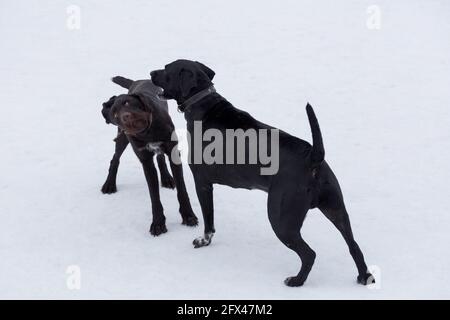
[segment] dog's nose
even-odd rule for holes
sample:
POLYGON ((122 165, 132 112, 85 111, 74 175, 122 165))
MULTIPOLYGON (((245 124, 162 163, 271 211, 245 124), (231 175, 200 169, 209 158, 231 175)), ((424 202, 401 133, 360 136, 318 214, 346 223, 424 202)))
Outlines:
POLYGON ((125 124, 130 122, 132 116, 130 112, 123 112, 120 116, 120 118, 121 122, 125 124))
POLYGON ((153 80, 156 76, 156 71, 151 71, 150 74, 150 75, 153 80))

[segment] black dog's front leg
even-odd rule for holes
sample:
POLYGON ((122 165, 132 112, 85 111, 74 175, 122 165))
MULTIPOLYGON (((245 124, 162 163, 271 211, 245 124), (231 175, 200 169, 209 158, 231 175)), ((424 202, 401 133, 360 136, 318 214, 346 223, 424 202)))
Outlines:
POLYGON ((124 133, 118 130, 118 134, 115 140, 115 152, 112 159, 110 163, 109 172, 106 180, 102 187, 101 191, 105 194, 109 194, 117 192, 116 179, 119 165, 121 156, 129 143, 128 139, 124 133))
POLYGON ((186 188, 183 175, 183 171, 181 163, 179 164, 175 163, 171 157, 169 156, 170 165, 175 182, 177 191, 177 195, 178 201, 180 206, 179 211, 182 217, 182 224, 190 226, 194 226, 198 225, 198 220, 192 209, 189 198, 186 188))
POLYGON ((196 238, 193 242, 195 248, 198 248, 209 245, 215 232, 214 223, 213 193, 213 187, 211 183, 205 182, 200 179, 196 178, 194 173, 195 184, 197 195, 199 200, 202 211, 204 222, 204 236, 196 238))
POLYGON ((143 166, 145 177, 147 182, 151 200, 152 206, 153 221, 150 227, 150 232, 153 236, 157 236, 168 231, 165 224, 165 217, 163 211, 163 207, 160 200, 159 187, 157 172, 153 162, 153 153, 146 151, 142 151, 138 156, 143 166))

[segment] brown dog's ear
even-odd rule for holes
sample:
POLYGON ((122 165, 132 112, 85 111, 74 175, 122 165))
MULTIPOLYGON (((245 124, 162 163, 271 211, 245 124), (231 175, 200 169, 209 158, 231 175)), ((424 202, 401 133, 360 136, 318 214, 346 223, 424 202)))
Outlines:
POLYGON ((130 96, 132 96, 136 98, 141 102, 144 107, 145 111, 150 112, 154 112, 155 108, 154 103, 151 98, 144 94, 139 93, 135 93, 130 96))
POLYGON ((181 69, 180 74, 180 86, 181 92, 183 97, 187 97, 190 92, 193 88, 197 86, 197 83, 195 74, 189 70, 183 69, 181 69))
POLYGON ((114 103, 114 102, 117 97, 118 96, 113 95, 115 96, 110 97, 108 101, 105 102, 101 105, 105 108, 111 108, 111 107, 114 103))
POLYGON ((197 61, 196 62, 196 63, 209 78, 212 81, 215 75, 215 72, 211 69, 203 64, 197 61))
POLYGON ((102 114, 105 119, 105 122, 108 124, 112 123, 111 122, 109 118, 109 110, 115 102, 116 96, 112 96, 108 101, 103 103, 102 106, 103 106, 102 110, 102 114))
POLYGON ((138 99, 144 106, 147 111, 153 111, 153 107, 152 102, 149 98, 142 94, 136 93, 138 94, 132 94, 132 96, 138 99))

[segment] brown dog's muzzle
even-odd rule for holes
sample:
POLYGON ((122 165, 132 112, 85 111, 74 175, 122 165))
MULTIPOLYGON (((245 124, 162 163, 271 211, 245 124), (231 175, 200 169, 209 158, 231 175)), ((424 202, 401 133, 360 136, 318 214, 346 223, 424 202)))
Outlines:
POLYGON ((119 115, 121 129, 125 131, 126 134, 131 135, 135 135, 144 131, 150 127, 152 118, 150 113, 147 112, 137 113, 126 111, 119 115))

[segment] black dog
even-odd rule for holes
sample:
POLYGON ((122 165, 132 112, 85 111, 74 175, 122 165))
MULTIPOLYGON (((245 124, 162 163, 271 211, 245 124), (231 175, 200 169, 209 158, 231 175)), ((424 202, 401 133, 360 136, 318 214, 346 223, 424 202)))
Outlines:
MULTIPOLYGON (((203 214, 205 226, 205 236, 194 240, 194 247, 208 246, 215 231, 213 220, 213 184, 224 184, 235 188, 258 189, 268 192, 268 214, 271 225, 278 238, 288 247, 298 254, 302 262, 300 272, 296 276, 287 278, 285 282, 288 286, 301 286, 305 282, 314 262, 316 254, 303 239, 300 232, 307 210, 318 207, 343 235, 358 269, 357 281, 362 284, 372 283, 374 279, 368 271, 362 252, 353 237, 349 219, 337 179, 324 159, 324 151, 320 129, 312 107, 308 103, 307 112, 312 131, 313 141, 312 146, 307 142, 279 130, 279 171, 273 175, 261 175, 260 170, 262 166, 260 161, 256 164, 211 164, 192 162, 192 154, 200 151, 192 148, 193 142, 190 143, 190 165, 195 181, 196 189, 203 214)), ((211 128, 218 130, 226 137, 226 129, 275 129, 256 120, 247 113, 234 107, 224 98, 215 92, 211 82, 215 74, 211 69, 200 63, 187 60, 178 60, 165 66, 165 69, 151 72, 151 77, 154 84, 164 89, 163 96, 168 99, 175 99, 185 116, 188 132, 194 138, 195 120, 202 123, 202 133, 211 128)), ((203 141, 202 146, 197 146, 202 153, 207 145, 203 141)), ((246 144, 246 155, 249 155, 249 144, 246 144)), ((228 149, 224 145, 224 153, 228 149)))
POLYGON ((167 102, 163 101, 158 98, 161 89, 157 87, 149 80, 143 80, 135 81, 118 76, 111 79, 113 82, 129 90, 128 94, 111 97, 107 102, 103 103, 102 113, 106 122, 118 126, 118 135, 116 139, 116 150, 110 165, 108 177, 102 188, 103 193, 112 193, 116 191, 116 179, 120 158, 126 147, 130 142, 135 153, 142 164, 149 189, 152 205, 153 221, 150 228, 150 233, 155 236, 167 232, 163 210, 160 198, 157 172, 153 162, 153 157, 157 153, 157 161, 160 171, 163 187, 172 188, 176 185, 178 199, 180 206, 179 210, 182 217, 182 223, 189 226, 194 226, 198 224, 198 220, 192 210, 189 198, 186 189, 183 176, 182 165, 174 162, 170 156, 173 151, 177 152, 177 139, 172 139, 174 126, 168 112, 167 102), (165 161, 164 154, 168 155, 173 177, 169 174, 165 161))

